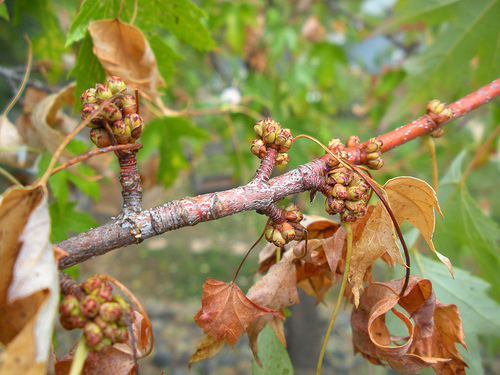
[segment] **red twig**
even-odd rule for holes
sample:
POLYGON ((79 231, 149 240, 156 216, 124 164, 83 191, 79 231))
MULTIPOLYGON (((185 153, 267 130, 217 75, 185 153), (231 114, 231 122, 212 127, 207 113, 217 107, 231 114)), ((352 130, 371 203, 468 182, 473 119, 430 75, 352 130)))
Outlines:
MULTIPOLYGON (((140 237, 129 226, 121 225, 116 219, 98 227, 56 244, 71 255, 60 260, 59 267, 63 269, 115 249, 132 244, 157 235, 186 226, 193 226, 201 222, 214 220, 244 211, 265 210, 271 205, 291 195, 306 191, 320 191, 324 188, 326 175, 330 169, 328 165, 329 155, 325 155, 284 174, 267 181, 265 177, 270 175, 262 169, 249 184, 234 189, 192 197, 188 197, 138 212, 133 218, 134 223, 140 228, 140 237)), ((382 153, 403 144, 419 136, 430 133, 440 126, 467 113, 500 95, 500 79, 449 105, 452 111, 452 116, 437 124, 432 115, 425 115, 411 123, 378 137, 383 142, 382 153)), ((366 143, 351 148, 360 150, 356 155, 356 163, 366 163, 366 143)), ((136 208, 141 206, 133 203, 131 213, 136 213, 136 208)), ((347 148, 349 160, 351 154, 347 148)))

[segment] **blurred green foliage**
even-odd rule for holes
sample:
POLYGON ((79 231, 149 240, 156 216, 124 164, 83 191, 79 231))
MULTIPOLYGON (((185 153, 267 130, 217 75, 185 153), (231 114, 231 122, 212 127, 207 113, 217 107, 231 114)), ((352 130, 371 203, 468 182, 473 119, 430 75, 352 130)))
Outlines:
MULTIPOLYGON (((87 0, 80 3, 57 0, 19 0, 0 3, 0 65, 18 72, 17 67, 26 64, 27 48, 23 35, 29 35, 33 46, 35 69, 30 77, 58 89, 69 79, 77 79, 77 93, 104 80, 104 70, 94 55, 87 27, 91 21, 119 16, 123 22, 132 22, 144 33, 156 56, 160 73, 167 85, 161 90, 163 105, 174 110, 188 109, 189 116, 159 117, 149 123, 143 135, 144 150, 139 154, 143 162, 155 155, 159 156, 158 182, 166 186, 173 184, 181 171, 191 168, 190 159, 203 159, 207 144, 223 144, 224 166, 240 184, 249 180, 258 163, 247 150, 254 136, 253 125, 256 119, 270 115, 295 134, 306 133, 325 143, 334 136, 346 140, 349 135, 358 134, 362 141, 411 121, 424 113, 427 101, 436 98, 451 102, 500 76, 500 22, 500 0, 463 0, 450 2, 443 0, 402 0, 393 5, 373 0, 262 1, 177 0, 173 1, 87 0)), ((444 137, 436 140, 438 168, 444 175, 439 195, 445 217, 439 221, 434 239, 437 249, 451 259, 456 268, 457 282, 462 281, 465 269, 491 285, 481 284, 481 295, 469 295, 470 300, 484 301, 493 315, 500 299, 499 269, 500 205, 497 185, 500 174, 498 145, 495 141, 464 181, 462 174, 475 152, 500 122, 499 105, 490 104, 446 126, 444 137)), ((67 171, 55 175, 49 182, 55 200, 51 206, 54 242, 97 224, 89 214, 77 211, 69 190, 75 188, 95 200, 99 199, 99 184, 81 177, 93 174, 82 165, 78 174, 67 171)), ((382 184, 391 177, 405 174, 431 181, 430 160, 423 143, 417 140, 393 150, 385 156, 385 167, 373 176, 382 184)), ((316 145, 299 139, 290 152, 290 169, 323 153, 316 145)), ((13 95, 12 86, 20 82, 4 73, 0 79, 0 104, 3 109, 13 95)), ((475 329, 477 323, 472 315, 464 315, 465 331, 498 336, 498 330, 475 329)), ((469 343, 475 375, 482 372, 476 339, 469 343)), ((458 285, 440 274, 425 272, 427 278, 444 285, 458 285)), ((458 303, 459 294, 437 295, 442 302, 458 303)), ((48 155, 44 155, 39 164, 40 172, 48 164, 48 155)), ((202 172, 210 175, 219 169, 216 165, 202 172)), ((420 264, 430 267, 434 264, 426 257, 420 264)), ((19 114, 23 109, 19 106, 12 111, 19 114)))

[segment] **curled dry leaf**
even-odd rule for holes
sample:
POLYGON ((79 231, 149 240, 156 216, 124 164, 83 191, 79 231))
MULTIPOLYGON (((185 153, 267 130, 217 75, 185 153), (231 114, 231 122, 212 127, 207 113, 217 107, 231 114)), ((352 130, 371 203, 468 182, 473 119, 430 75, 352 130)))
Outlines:
POLYGON ((149 43, 141 31, 137 28, 129 24, 124 23, 117 19, 105 19, 90 23, 89 27, 89 31, 93 41, 94 48, 94 52, 108 74, 119 76, 130 86, 143 90, 150 98, 157 96, 157 87, 165 85, 159 73, 155 56, 149 43))
MULTIPOLYGON (((251 300, 260 305, 275 310, 282 310, 284 307, 299 303, 299 297, 297 291, 296 266, 293 261, 293 251, 288 251, 284 256, 280 262, 271 266, 268 273, 254 284, 247 293, 247 297, 251 300)), ((259 316, 250 323, 246 330, 250 340, 249 344, 256 360, 260 365, 260 361, 257 355, 258 350, 257 345, 257 337, 268 322, 284 346, 286 346, 283 327, 283 320, 269 314, 267 315, 259 316)))
POLYGON ((466 365, 457 350, 455 343, 459 343, 466 347, 461 320, 456 305, 439 303, 436 299, 430 281, 419 277, 412 277, 403 297, 399 297, 403 283, 402 279, 384 283, 374 283, 367 287, 360 300, 359 306, 352 311, 351 321, 355 352, 361 352, 364 357, 376 364, 388 363, 393 369, 402 374, 416 374, 426 367, 432 366, 438 375, 464 374, 466 365), (386 315, 390 311, 407 326, 408 335, 402 338, 391 335, 385 323, 386 315), (396 310, 396 305, 400 306, 409 314, 410 318, 400 311, 396 310))
MULTIPOLYGON (((60 92, 47 96, 34 107, 31 118, 36 133, 49 153, 53 154, 65 138, 65 135, 71 131, 76 127, 77 123, 74 119, 66 115, 61 112, 62 107, 66 105, 72 107, 74 100, 73 96, 76 83, 72 83, 61 90, 60 92)), ((61 160, 65 161, 70 159, 72 156, 68 151, 64 151, 61 160)))
POLYGON ((453 277, 452 265, 448 258, 436 251, 432 239, 433 234, 435 227, 435 210, 442 215, 434 189, 424 181, 411 177, 397 177, 390 180, 383 186, 389 200, 399 226, 405 221, 407 221, 420 231, 430 248, 447 267, 453 277))
POLYGON ((352 251, 351 266, 349 272, 349 281, 352 286, 352 292, 354 297, 354 301, 357 307, 359 300, 359 291, 362 287, 366 272, 373 264, 376 260, 386 254, 388 254, 391 260, 405 266, 404 260, 401 255, 394 231, 394 227, 390 216, 383 204, 379 201, 363 228, 362 233, 358 241, 354 243, 352 251))
POLYGON ((0 355, 0 374, 45 374, 50 350, 53 325, 57 310, 59 294, 58 274, 53 250, 49 241, 50 229, 50 219, 48 210, 46 189, 42 186, 24 188, 15 187, 6 191, 0 199, 0 340, 4 348, 0 355))
MULTIPOLYGON (((133 346, 130 336, 126 343, 119 344, 115 344, 107 350, 101 353, 93 352, 88 353, 81 375, 92 375, 96 374, 105 375, 126 375, 131 374, 136 365, 133 354, 133 346)), ((132 325, 132 331, 134 336, 135 348, 138 357, 142 357, 143 353, 148 350, 150 337, 149 326, 142 315, 135 311, 135 319, 132 325)), ((55 370, 57 375, 67 375, 69 373, 73 359, 78 343, 77 342, 68 354, 56 363, 55 370)))

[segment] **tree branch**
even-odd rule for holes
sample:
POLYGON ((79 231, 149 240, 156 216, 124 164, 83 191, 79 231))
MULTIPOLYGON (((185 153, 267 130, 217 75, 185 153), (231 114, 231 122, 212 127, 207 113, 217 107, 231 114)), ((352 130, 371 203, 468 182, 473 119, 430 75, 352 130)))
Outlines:
MULTIPOLYGON (((170 231, 246 211, 263 210, 288 196, 307 191, 320 191, 325 188, 325 178, 330 168, 327 163, 331 156, 325 155, 284 174, 269 180, 263 177, 267 175, 269 165, 261 166, 254 179, 249 184, 229 190, 176 200, 159 206, 141 211, 133 218, 133 222, 115 219, 99 227, 85 232, 56 244, 60 248, 68 252, 70 256, 60 259, 59 268, 63 269, 118 248, 141 242, 145 239, 170 231)), ((475 109, 500 95, 500 78, 449 105, 451 115, 443 118, 431 113, 425 115, 412 122, 376 138, 383 142, 382 152, 386 152, 396 147, 425 134, 429 134, 441 126, 475 109)), ((359 145, 346 148, 347 156, 350 161, 359 164, 366 163, 367 148, 369 141, 359 145)), ((269 163, 266 157, 262 163, 269 163)))

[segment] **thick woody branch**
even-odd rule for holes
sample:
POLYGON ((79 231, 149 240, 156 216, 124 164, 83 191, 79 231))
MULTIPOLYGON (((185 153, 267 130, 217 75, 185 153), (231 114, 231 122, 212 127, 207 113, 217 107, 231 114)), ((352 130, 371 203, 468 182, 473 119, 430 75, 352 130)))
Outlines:
POLYGON ((67 240, 58 243, 57 246, 68 252, 70 256, 60 259, 59 268, 63 269, 118 248, 141 242, 145 239, 170 231, 208 221, 214 220, 245 211, 264 210, 273 203, 281 200, 288 196, 309 190, 322 190, 320 184, 324 184, 324 178, 317 177, 326 175, 327 169, 325 158, 319 158, 278 177, 271 179, 268 183, 261 181, 254 180, 246 185, 230 190, 193 197, 188 197, 177 200, 143 211, 134 218, 134 223, 140 230, 140 236, 136 235, 130 222, 113 220, 99 227, 80 234, 67 240))
MULTIPOLYGON (((63 269, 118 248, 141 242, 145 239, 170 231, 246 211, 265 210, 272 204, 276 203, 288 196, 307 191, 321 191, 325 189, 325 177, 329 170, 328 161, 331 156, 325 155, 282 175, 268 180, 274 157, 263 161, 253 180, 244 186, 225 191, 180 199, 139 212, 128 220, 113 220, 99 227, 80 234, 74 237, 58 243, 57 246, 68 252, 70 256, 60 259, 59 268, 63 269)), ((439 127, 467 113, 500 95, 500 79, 447 106, 451 109, 451 115, 444 120, 437 121, 435 116, 428 114, 411 123, 378 137, 383 143, 381 152, 386 152, 419 136, 431 133, 439 127)), ((369 144, 366 142, 358 146, 346 149, 348 158, 356 164, 366 163, 366 152, 364 148, 369 144)))

